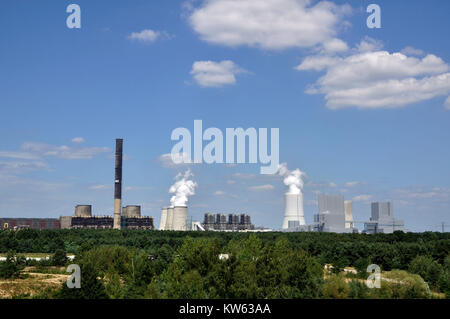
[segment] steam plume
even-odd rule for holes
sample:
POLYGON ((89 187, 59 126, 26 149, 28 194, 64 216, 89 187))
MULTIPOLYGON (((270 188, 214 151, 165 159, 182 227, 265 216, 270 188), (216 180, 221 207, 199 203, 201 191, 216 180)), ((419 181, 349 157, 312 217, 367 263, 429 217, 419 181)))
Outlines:
POLYGON ((307 175, 299 169, 298 168, 292 171, 289 171, 286 163, 283 163, 278 166, 278 171, 277 171, 280 176, 284 177, 283 181, 285 185, 289 187, 288 195, 289 194, 301 194, 304 183, 302 178, 307 175))
POLYGON ((180 173, 174 178, 178 180, 169 188, 169 193, 174 194, 171 198, 170 202, 172 206, 187 206, 188 197, 195 194, 195 188, 199 185, 190 179, 193 175, 189 169, 183 175, 180 173))

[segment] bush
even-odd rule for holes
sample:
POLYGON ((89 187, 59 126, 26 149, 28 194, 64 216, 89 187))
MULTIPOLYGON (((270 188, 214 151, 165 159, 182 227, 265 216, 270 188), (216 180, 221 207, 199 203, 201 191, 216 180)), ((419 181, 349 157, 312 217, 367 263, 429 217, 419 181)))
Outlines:
POLYGON ((322 290, 323 297, 329 299, 345 299, 349 297, 350 288, 349 287, 345 280, 345 278, 342 274, 340 275, 332 275, 327 279, 323 285, 322 290))
POLYGON ((15 255, 15 253, 11 251, 8 252, 8 253, 5 261, 0 263, 0 278, 6 279, 11 278, 15 278, 19 277, 21 270, 25 267, 26 261, 25 257, 21 255, 15 255))
POLYGON ((66 251, 62 249, 57 249, 51 259, 52 265, 55 266, 64 266, 67 262, 68 259, 66 255, 66 251))
POLYGON ((409 272, 420 275, 430 286, 432 288, 438 290, 439 288, 439 281, 442 275, 443 271, 443 267, 430 257, 426 256, 418 256, 412 260, 409 266, 409 272))
POLYGON ((394 270, 389 272, 384 273, 381 282, 381 288, 376 288, 370 289, 371 296, 372 298, 395 299, 426 299, 431 297, 431 292, 426 282, 417 274, 411 274, 405 271, 398 270, 394 270))

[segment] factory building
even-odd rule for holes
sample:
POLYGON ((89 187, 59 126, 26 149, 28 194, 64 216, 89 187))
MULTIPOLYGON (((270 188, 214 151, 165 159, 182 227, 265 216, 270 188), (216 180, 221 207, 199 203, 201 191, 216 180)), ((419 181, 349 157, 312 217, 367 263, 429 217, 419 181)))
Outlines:
POLYGON ((38 230, 51 229, 60 229, 60 220, 55 218, 0 218, 0 229, 26 229, 26 228, 38 230))
POLYGON ((105 228, 124 229, 154 229, 153 218, 148 216, 141 216, 141 206, 135 205, 129 205, 122 208, 122 170, 123 148, 123 139, 116 139, 115 165, 114 194, 114 212, 113 216, 92 216, 92 205, 77 205, 73 216, 60 216, 60 224, 62 229, 79 228, 88 228, 101 229, 105 228))
POLYGON ((319 194, 318 199, 319 213, 314 215, 314 225, 315 231, 324 232, 332 232, 339 233, 352 232, 351 228, 346 228, 346 219, 345 212, 344 195, 333 195, 319 194))
POLYGON ((392 233, 395 231, 404 231, 404 224, 403 220, 396 220, 394 217, 393 208, 393 204, 390 202, 375 202, 371 204, 371 216, 370 221, 365 223, 365 228, 364 232, 369 234, 384 233, 392 233))
MULTIPOLYGON (((108 216, 92 216, 92 205, 77 205, 73 216, 60 216, 60 224, 62 229, 69 229, 74 228, 78 229, 83 228, 100 229, 113 228, 117 229, 114 225, 114 217, 108 216)), ((125 229, 147 229, 151 230, 154 229, 153 218, 146 216, 141 216, 141 206, 135 205, 130 205, 122 208, 122 215, 120 216, 120 228, 125 229)))
POLYGON ((205 230, 226 231, 254 230, 254 226, 251 222, 250 216, 246 214, 216 214, 206 213, 204 216, 204 220, 201 225, 205 230))

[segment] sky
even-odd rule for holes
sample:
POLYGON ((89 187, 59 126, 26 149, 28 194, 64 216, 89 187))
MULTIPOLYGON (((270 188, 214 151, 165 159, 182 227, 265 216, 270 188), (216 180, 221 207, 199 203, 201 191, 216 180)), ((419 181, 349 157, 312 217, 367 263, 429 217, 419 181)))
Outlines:
POLYGON ((285 186, 281 176, 259 174, 260 164, 193 164, 173 165, 167 157, 175 143, 170 137, 174 128, 183 127, 193 131, 194 120, 202 120, 204 128, 280 128, 280 160, 292 170, 297 168, 306 173, 304 191, 306 223, 312 223, 317 209, 317 193, 343 194, 346 200, 354 200, 354 220, 365 221, 370 218, 370 203, 374 201, 393 201, 395 218, 404 220, 406 228, 412 231, 439 230, 441 222, 450 223, 450 147, 450 44, 447 40, 450 26, 448 1, 399 1, 373 0, 381 9, 381 28, 369 29, 366 24, 368 1, 249 0, 127 1, 41 1, 5 0, 0 5, 0 217, 54 217, 72 215, 76 204, 91 204, 95 215, 111 215, 113 210, 114 154, 115 138, 124 138, 123 205, 142 205, 144 214, 153 216, 159 226, 160 208, 170 203, 169 190, 178 175, 190 170, 196 183, 195 194, 189 197, 189 216, 201 221, 204 213, 249 213, 255 226, 280 228, 283 219, 285 186), (81 7, 81 28, 68 29, 66 8, 73 2, 81 7))

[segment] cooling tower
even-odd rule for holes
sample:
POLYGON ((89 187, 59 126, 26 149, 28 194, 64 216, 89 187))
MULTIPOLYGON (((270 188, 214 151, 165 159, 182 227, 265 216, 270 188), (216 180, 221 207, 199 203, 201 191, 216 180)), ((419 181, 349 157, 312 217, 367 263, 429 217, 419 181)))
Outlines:
POLYGON ((187 207, 185 206, 175 206, 173 209, 173 217, 172 230, 176 230, 181 231, 187 230, 187 220, 188 222, 187 213, 187 207))
POLYGON ((122 216, 125 217, 131 218, 140 217, 141 215, 141 206, 137 205, 129 205, 127 206, 122 208, 122 216))
POLYGON ((75 211, 74 216, 77 217, 91 217, 92 215, 92 206, 90 205, 78 205, 75 207, 75 211))
POLYGON ((122 184, 122 163, 123 143, 123 139, 116 139, 115 167, 115 172, 114 195, 114 212, 113 229, 120 229, 121 219, 121 206, 122 184))
POLYGON ((282 228, 285 229, 289 228, 289 224, 294 225, 305 225, 305 222, 303 208, 303 194, 293 194, 285 193, 285 213, 282 228))
POLYGON ((165 230, 173 230, 173 223, 174 211, 174 207, 168 207, 167 210, 167 214, 166 221, 165 230))
POLYGON ((162 207, 161 213, 161 217, 159 230, 165 230, 166 223, 167 219, 167 209, 165 206, 163 209, 162 207))

